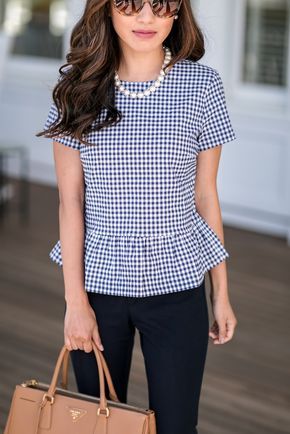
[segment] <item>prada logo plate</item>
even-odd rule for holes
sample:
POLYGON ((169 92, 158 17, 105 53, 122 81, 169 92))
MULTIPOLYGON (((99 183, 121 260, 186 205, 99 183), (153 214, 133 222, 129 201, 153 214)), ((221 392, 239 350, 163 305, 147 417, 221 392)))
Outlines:
POLYGON ((86 410, 74 407, 71 407, 67 406, 67 408, 71 417, 73 422, 75 422, 77 421, 84 416, 87 412, 86 410))

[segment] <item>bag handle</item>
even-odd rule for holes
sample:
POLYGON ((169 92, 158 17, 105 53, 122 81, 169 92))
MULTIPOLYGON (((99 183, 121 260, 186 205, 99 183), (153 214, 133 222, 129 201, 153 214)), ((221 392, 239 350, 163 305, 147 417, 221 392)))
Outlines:
MULTIPOLYGON (((113 401, 120 402, 117 396, 112 380, 107 364, 102 352, 99 352, 101 359, 104 372, 108 386, 109 390, 109 393, 110 397, 113 401)), ((70 351, 66 352, 63 359, 62 368, 62 376, 61 387, 67 389, 68 385, 68 371, 69 359, 69 355, 70 351)))
MULTIPOLYGON (((104 374, 103 363, 106 368, 106 375, 108 375, 109 383, 112 387, 112 392, 114 396, 118 399, 115 391, 113 385, 111 377, 104 358, 101 352, 93 341, 92 342, 93 350, 96 357, 98 368, 100 387, 100 406, 98 410, 98 414, 103 414, 102 411, 105 411, 106 416, 108 416, 109 410, 107 406, 107 400, 105 394, 105 389, 104 374)), ((48 391, 43 396, 41 407, 43 407, 48 400, 53 405, 56 387, 61 367, 66 356, 67 357, 66 361, 68 361, 68 357, 67 354, 69 351, 65 345, 63 345, 58 357, 55 367, 52 379, 48 391)))

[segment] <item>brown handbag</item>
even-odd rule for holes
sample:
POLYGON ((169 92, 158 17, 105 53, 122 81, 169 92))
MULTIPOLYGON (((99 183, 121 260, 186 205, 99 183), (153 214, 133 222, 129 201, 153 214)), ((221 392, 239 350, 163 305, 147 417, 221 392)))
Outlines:
POLYGON ((16 384, 5 428, 4 434, 156 434, 155 412, 149 409, 145 409, 120 402, 116 394, 107 364, 102 353, 92 340, 94 354, 97 361, 100 386, 100 398, 67 390, 69 351, 64 344, 58 357, 50 385, 33 379, 28 380, 21 384, 16 384), (57 383, 61 367, 62 367, 62 380, 61 387, 57 387, 57 383), (108 385, 110 400, 105 397, 105 377, 108 385))

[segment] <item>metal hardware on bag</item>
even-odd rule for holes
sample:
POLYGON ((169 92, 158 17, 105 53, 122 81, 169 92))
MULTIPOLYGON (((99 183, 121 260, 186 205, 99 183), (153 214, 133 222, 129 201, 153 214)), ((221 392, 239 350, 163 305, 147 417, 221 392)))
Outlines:
MULTIPOLYGON (((97 410, 97 414, 100 415, 101 412, 105 411, 106 413, 106 417, 110 416, 109 415, 109 409, 107 406, 105 409, 101 409, 100 406, 97 410)), ((103 412, 102 414, 104 414, 103 412)))
POLYGON ((38 382, 36 379, 29 379, 22 383, 21 384, 22 387, 35 386, 39 383, 38 382))
MULTIPOLYGON (((57 392, 62 395, 65 396, 69 396, 74 398, 78 398, 80 396, 91 402, 95 402, 95 403, 99 404, 100 400, 100 398, 96 398, 92 396, 89 397, 88 395, 82 394, 78 392, 70 391, 66 389, 56 388, 57 392)), ((114 401, 110 401, 110 406, 118 408, 126 408, 127 410, 131 410, 142 413, 143 414, 149 414, 147 413, 152 411, 151 410, 138 408, 139 407, 114 401)), ((40 390, 47 391, 49 388, 49 384, 41 382, 38 382, 38 387, 40 390)))
POLYGON ((52 406, 53 402, 54 404, 54 398, 55 400, 54 396, 51 396, 45 393, 43 396, 42 401, 41 405, 42 404, 43 404, 45 400, 48 400, 52 406))

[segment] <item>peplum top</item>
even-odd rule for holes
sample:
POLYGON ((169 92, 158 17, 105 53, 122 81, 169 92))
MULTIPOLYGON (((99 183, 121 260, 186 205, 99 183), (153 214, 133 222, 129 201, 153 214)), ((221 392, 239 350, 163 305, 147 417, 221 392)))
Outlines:
MULTIPOLYGON (((200 285, 207 271, 230 256, 218 236, 196 209, 194 191, 198 153, 236 139, 227 109, 223 83, 217 70, 207 65, 187 59, 182 59, 173 66, 155 92, 142 98, 132 98, 115 89, 115 104, 124 117, 118 124, 88 133, 86 137, 93 146, 84 145, 72 136, 61 136, 54 139, 78 152, 83 169, 85 189, 84 219, 85 229, 84 254, 85 291, 105 294, 134 297, 143 297, 168 293, 189 289, 200 285)), ((136 82, 120 80, 128 90, 144 91, 154 80, 136 82)), ((50 259, 62 267, 61 243, 59 239, 49 252, 50 259)), ((57 108, 52 102, 44 126, 45 130, 57 117, 57 108)), ((105 119, 105 107, 99 117, 105 119)))

